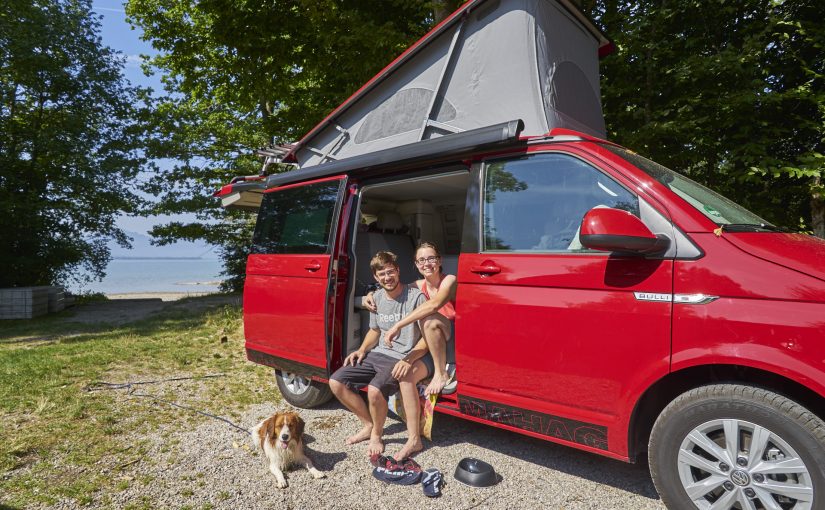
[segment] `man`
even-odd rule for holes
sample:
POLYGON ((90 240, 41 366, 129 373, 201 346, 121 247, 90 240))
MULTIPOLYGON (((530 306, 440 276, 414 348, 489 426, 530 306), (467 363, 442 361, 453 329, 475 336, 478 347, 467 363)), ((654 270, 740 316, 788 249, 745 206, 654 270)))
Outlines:
MULTIPOLYGON (((385 342, 385 333, 397 322, 426 300, 416 287, 401 284, 396 256, 392 252, 380 251, 371 260, 370 265, 374 278, 382 288, 374 294, 376 311, 370 314, 370 328, 358 350, 347 356, 343 365, 330 377, 330 387, 334 395, 359 418, 363 426, 359 432, 347 438, 346 443, 351 444, 369 440, 367 455, 377 455, 384 452, 383 429, 387 414, 387 398, 399 389, 399 382, 404 383, 406 391, 413 392, 417 382, 433 373, 433 363, 416 322, 404 327, 392 342, 385 342), (368 407, 357 392, 367 386, 368 407)), ((409 400, 411 413, 407 411, 408 421, 407 426, 411 441, 420 445, 417 394, 414 399, 405 399, 405 412, 409 400)))

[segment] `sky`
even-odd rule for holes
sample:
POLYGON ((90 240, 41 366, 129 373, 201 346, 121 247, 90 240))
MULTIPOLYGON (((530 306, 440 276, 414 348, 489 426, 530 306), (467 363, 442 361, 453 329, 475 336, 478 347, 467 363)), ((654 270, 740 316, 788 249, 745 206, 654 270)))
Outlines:
MULTIPOLYGON (((159 75, 145 76, 140 67, 140 54, 153 55, 157 53, 150 44, 141 40, 142 31, 138 28, 134 28, 127 22, 123 3, 117 0, 94 0, 93 9, 101 18, 101 35, 103 44, 122 53, 126 60, 124 72, 126 77, 132 84, 151 88, 160 91, 162 87, 159 75)), ((125 231, 145 235, 152 226, 172 220, 187 222, 194 220, 194 215, 177 215, 173 216, 141 217, 121 216, 116 223, 125 231)), ((149 249, 145 244, 143 236, 136 239, 135 248, 145 251, 149 249)), ((156 247, 156 256, 164 256, 170 249, 163 247, 156 247)), ((201 247, 208 248, 204 243, 195 243, 194 249, 201 247)))

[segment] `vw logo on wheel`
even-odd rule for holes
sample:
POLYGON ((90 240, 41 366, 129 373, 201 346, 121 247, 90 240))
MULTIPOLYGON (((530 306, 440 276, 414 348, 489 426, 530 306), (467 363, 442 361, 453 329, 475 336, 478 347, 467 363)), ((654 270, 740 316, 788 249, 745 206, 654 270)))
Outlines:
POLYGON ((733 483, 740 486, 747 486, 750 482, 750 478, 747 472, 740 470, 735 470, 730 477, 733 483))

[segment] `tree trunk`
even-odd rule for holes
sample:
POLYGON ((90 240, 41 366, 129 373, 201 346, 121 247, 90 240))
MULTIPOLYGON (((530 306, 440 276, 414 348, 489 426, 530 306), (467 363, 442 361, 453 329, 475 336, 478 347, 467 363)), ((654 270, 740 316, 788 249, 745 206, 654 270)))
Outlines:
POLYGON ((436 25, 448 17, 457 8, 464 3, 463 0, 433 0, 431 4, 432 5, 433 13, 434 25, 436 25))
MULTIPOLYGON (((811 211, 812 227, 814 234, 818 237, 825 239, 825 198, 822 193, 816 192, 811 196, 811 211)), ((821 177, 816 177, 814 180, 814 186, 819 186, 821 182, 821 177)))

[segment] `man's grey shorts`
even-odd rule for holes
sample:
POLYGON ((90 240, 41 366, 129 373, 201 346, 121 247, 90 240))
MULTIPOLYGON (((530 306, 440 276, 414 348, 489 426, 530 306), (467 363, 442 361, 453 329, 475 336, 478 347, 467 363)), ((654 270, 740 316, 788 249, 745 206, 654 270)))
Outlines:
MULTIPOLYGON (((392 375, 392 370, 399 360, 390 357, 384 354, 372 352, 368 352, 362 360, 361 364, 342 366, 331 375, 330 379, 338 381, 354 391, 358 391, 369 385, 378 388, 386 398, 398 391, 399 387, 398 382, 392 375)), ((421 379, 431 376, 434 372, 434 366, 432 356, 428 353, 418 361, 423 362, 427 370, 427 375, 421 379)))

